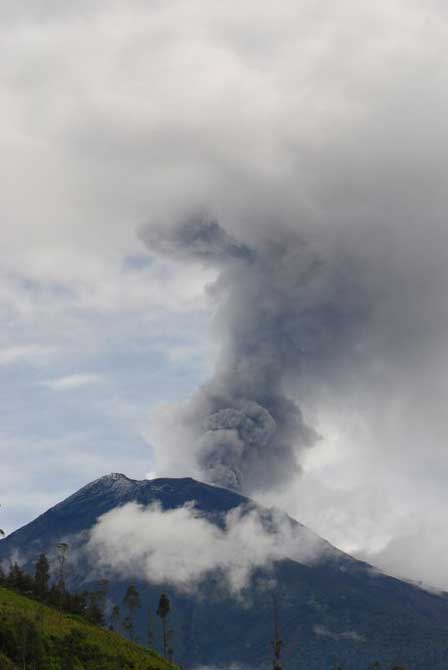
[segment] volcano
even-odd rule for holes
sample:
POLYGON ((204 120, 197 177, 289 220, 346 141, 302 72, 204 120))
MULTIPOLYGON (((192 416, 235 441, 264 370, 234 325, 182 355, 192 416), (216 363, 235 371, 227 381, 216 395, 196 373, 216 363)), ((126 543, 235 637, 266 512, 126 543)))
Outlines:
MULTIPOLYGON (((184 667, 240 668, 248 670, 271 667, 273 628, 273 594, 276 598, 283 645, 282 657, 285 667, 318 670, 341 667, 347 670, 359 670, 377 662, 386 668, 397 665, 414 670, 445 670, 448 666, 448 596, 386 575, 340 551, 295 520, 289 519, 290 523, 319 548, 319 559, 307 564, 287 557, 254 571, 246 588, 237 596, 222 588, 219 574, 208 574, 192 592, 177 590, 172 584, 111 578, 109 602, 120 604, 131 580, 140 590, 142 604, 137 617, 136 633, 143 643, 146 639, 149 619, 151 624, 155 646, 162 646, 156 611, 160 592, 168 592, 171 602, 170 627, 172 631, 175 660, 184 667)), ((135 481, 121 474, 111 474, 92 482, 0 542, 0 561, 20 560, 29 570, 39 554, 44 552, 51 556, 60 541, 68 542, 73 549, 73 563, 70 576, 72 589, 95 588, 94 568, 84 548, 99 517, 130 502, 145 506, 157 503, 162 510, 178 509, 194 502, 196 513, 219 526, 227 513, 237 508, 258 509, 265 519, 278 518, 249 499, 231 490, 205 484, 190 478, 135 481)), ((178 542, 189 542, 183 536, 178 542)))

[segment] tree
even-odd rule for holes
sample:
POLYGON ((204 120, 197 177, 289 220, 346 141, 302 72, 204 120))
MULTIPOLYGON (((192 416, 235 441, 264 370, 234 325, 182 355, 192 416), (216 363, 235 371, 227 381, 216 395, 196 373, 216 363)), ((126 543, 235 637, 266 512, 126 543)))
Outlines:
POLYGON ((69 552, 69 546, 66 542, 61 542, 56 545, 57 577, 57 588, 62 595, 65 590, 66 574, 67 568, 67 563, 69 552))
POLYGON ((167 618, 169 614, 170 610, 170 602, 166 594, 162 593, 160 597, 157 614, 160 618, 162 623, 163 645, 163 654, 164 658, 167 658, 167 632, 166 628, 167 618))
POLYGON ((119 631, 120 621, 120 607, 116 604, 112 609, 110 622, 110 626, 111 630, 113 630, 117 632, 119 631))
POLYGON ((107 598, 109 586, 109 580, 105 579, 101 579, 98 583, 98 589, 87 594, 87 604, 86 615, 89 620, 96 625, 103 626, 105 625, 106 616, 105 615, 107 598))
POLYGON ((134 640, 135 616, 137 609, 141 607, 140 596, 138 591, 135 585, 129 585, 123 600, 124 605, 128 608, 128 616, 127 629, 131 640, 134 640))
POLYGON ((147 619, 147 644, 149 648, 153 648, 153 634, 151 618, 151 609, 148 610, 147 619))
POLYGON ((106 616, 106 607, 109 589, 110 584, 108 579, 103 578, 98 581, 97 600, 98 606, 101 611, 103 620, 104 623, 106 616))
POLYGON ((125 635, 131 640, 133 640, 133 632, 134 628, 132 618, 131 620, 130 616, 126 616, 123 620, 122 625, 124 632, 125 630, 125 635))
POLYGON ((50 568, 48 559, 45 554, 41 554, 35 566, 35 575, 34 579, 36 592, 39 597, 45 596, 48 592, 48 588, 50 576, 50 568))
POLYGON ((6 579, 7 585, 24 593, 32 592, 34 584, 33 579, 26 573, 22 569, 16 561, 11 565, 9 573, 6 579))
POLYGON ((104 617, 104 611, 100 603, 100 594, 97 590, 93 592, 87 592, 87 603, 85 613, 86 618, 92 623, 98 626, 103 626, 105 622, 104 617))
POLYGON ((174 648, 173 650, 174 634, 174 630, 170 628, 167 632, 167 660, 171 663, 173 662, 174 648))

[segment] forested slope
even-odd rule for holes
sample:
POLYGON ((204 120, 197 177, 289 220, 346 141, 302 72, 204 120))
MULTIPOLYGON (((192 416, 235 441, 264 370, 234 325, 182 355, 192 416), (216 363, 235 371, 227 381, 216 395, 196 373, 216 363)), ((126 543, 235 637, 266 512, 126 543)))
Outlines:
POLYGON ((76 615, 66 614, 4 587, 0 587, 0 670, 12 670, 17 668, 35 670, 167 670, 172 666, 153 651, 142 646, 132 643, 116 633, 91 624, 76 615))

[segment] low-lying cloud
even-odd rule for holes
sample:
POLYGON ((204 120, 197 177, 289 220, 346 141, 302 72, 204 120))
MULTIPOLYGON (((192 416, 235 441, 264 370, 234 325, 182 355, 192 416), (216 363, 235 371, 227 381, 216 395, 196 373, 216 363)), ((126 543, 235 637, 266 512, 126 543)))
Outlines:
POLYGON ((207 575, 215 571, 221 572, 230 591, 236 596, 247 586, 254 571, 258 568, 269 568, 276 561, 286 558, 292 558, 309 564, 329 549, 328 545, 306 529, 294 523, 284 514, 277 512, 269 512, 269 520, 256 508, 236 508, 226 514, 221 527, 216 525, 196 509, 193 502, 177 509, 163 510, 157 502, 145 508, 135 503, 129 503, 102 516, 92 531, 87 547, 88 553, 95 558, 94 564, 101 570, 108 570, 121 577, 140 579, 153 583, 169 583, 184 591, 194 590, 207 575))
POLYGON ((94 384, 98 384, 102 381, 102 377, 100 375, 88 373, 79 373, 75 374, 69 375, 54 379, 46 380, 40 383, 41 385, 45 386, 54 391, 67 391, 94 384))
POLYGON ((366 638, 353 630, 339 632, 335 632, 330 630, 324 626, 319 624, 313 625, 313 630, 314 634, 318 637, 326 637, 335 640, 350 640, 356 642, 364 642, 366 638))

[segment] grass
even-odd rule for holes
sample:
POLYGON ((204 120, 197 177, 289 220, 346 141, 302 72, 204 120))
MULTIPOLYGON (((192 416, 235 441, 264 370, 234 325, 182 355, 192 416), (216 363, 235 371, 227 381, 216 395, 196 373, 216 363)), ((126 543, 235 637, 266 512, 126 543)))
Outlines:
POLYGON ((153 651, 127 640, 117 633, 100 628, 89 623, 78 616, 66 614, 0 586, 0 670, 12 670, 20 667, 41 670, 118 670, 167 670, 174 667, 153 651))

